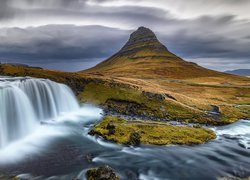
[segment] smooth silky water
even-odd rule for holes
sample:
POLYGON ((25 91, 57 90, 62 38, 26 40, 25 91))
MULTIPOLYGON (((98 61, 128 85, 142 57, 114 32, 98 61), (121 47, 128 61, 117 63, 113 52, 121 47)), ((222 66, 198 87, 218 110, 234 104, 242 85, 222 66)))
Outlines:
POLYGON ((222 127, 213 128, 217 134, 218 138, 204 145, 186 146, 143 146, 135 148, 122 146, 106 142, 99 138, 93 137, 88 135, 90 128, 102 118, 102 109, 87 104, 79 106, 72 92, 67 86, 53 82, 49 80, 28 78, 10 78, 2 77, 0 80, 0 101, 1 105, 0 114, 0 172, 30 179, 58 179, 67 180, 75 178, 83 179, 88 168, 95 167, 102 165, 107 164, 116 170, 123 179, 144 179, 148 180, 167 179, 215 179, 219 177, 228 176, 246 177, 250 175, 250 121, 246 120, 241 120, 234 124, 222 127))

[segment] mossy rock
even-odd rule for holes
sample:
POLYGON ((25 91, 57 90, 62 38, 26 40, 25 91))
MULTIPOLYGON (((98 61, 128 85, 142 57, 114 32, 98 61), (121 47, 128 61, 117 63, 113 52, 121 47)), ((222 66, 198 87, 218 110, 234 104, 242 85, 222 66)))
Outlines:
POLYGON ((120 180, 119 176, 117 175, 116 174, 114 170, 110 167, 106 165, 98 168, 93 168, 87 171, 86 176, 87 180, 120 180))
POLYGON ((209 141, 216 138, 215 134, 212 130, 199 127, 174 126, 173 126, 166 123, 150 121, 134 120, 128 121, 116 116, 107 116, 98 124, 91 130, 90 135, 97 135, 101 136, 105 139, 119 144, 130 145, 149 144, 160 145, 177 144, 184 145, 201 144, 209 141), (107 128, 107 124, 111 124, 115 126, 115 134, 110 134, 107 128))

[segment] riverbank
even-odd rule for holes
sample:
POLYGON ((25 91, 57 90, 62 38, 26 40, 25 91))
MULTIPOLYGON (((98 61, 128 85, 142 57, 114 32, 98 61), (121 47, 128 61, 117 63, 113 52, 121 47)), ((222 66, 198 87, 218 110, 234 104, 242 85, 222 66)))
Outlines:
POLYGON ((196 123, 212 125, 224 125, 233 123, 240 119, 249 119, 250 106, 241 107, 237 105, 246 104, 250 103, 250 82, 249 78, 244 78, 235 76, 228 78, 224 77, 216 78, 211 77, 180 80, 171 79, 143 78, 132 78, 113 76, 108 76, 103 74, 83 73, 85 72, 72 73, 48 70, 14 66, 8 65, 0 65, 0 75, 17 76, 28 76, 40 78, 47 78, 57 82, 64 83, 71 87, 80 102, 93 103, 101 107, 110 112, 115 112, 121 114, 142 117, 146 117, 152 120, 169 120, 187 123, 196 123), (225 82, 230 81, 230 84, 225 82))

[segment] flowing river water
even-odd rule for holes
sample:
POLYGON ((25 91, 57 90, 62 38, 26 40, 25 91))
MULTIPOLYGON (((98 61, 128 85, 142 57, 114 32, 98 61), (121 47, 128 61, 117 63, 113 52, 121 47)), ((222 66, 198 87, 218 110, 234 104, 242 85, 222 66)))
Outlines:
POLYGON ((0 116, 0 172, 13 175, 26 179, 32 179, 69 180, 74 178, 85 179, 85 173, 89 168, 107 164, 116 170, 122 179, 160 180, 171 179, 178 179, 207 180, 228 176, 246 177, 250 176, 250 120, 241 120, 233 124, 221 127, 212 128, 217 134, 217 139, 203 145, 187 146, 159 146, 143 145, 139 147, 128 147, 106 142, 100 138, 94 137, 88 135, 90 128, 102 118, 102 111, 100 108, 85 104, 79 105, 71 90, 67 86, 47 80, 27 78, 10 78, 2 77, 0 80, 0 101, 1 105, 0 116))

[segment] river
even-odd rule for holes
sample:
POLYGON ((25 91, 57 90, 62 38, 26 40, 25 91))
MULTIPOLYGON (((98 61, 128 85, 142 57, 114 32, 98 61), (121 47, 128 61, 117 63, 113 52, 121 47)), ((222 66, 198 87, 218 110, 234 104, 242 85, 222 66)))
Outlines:
MULTIPOLYGON (((177 180, 188 179, 197 180, 216 179, 219 177, 229 176, 246 177, 250 176, 250 120, 241 120, 233 124, 221 127, 210 127, 217 133, 217 139, 203 145, 185 146, 174 145, 168 146, 161 146, 143 145, 139 147, 128 147, 107 142, 99 138, 88 135, 90 128, 102 118, 102 109, 88 104, 83 104, 79 105, 69 89, 63 85, 46 80, 35 79, 36 83, 30 81, 31 78, 25 79, 10 78, 2 77, 0 80, 0 98, 2 107, 16 109, 9 104, 6 106, 2 103, 10 100, 4 96, 5 87, 14 88, 18 87, 27 97, 23 99, 30 109, 26 112, 25 107, 19 115, 29 120, 18 117, 11 117, 19 124, 22 122, 27 123, 28 130, 24 132, 25 126, 21 123, 21 131, 12 121, 11 126, 5 123, 5 127, 9 127, 8 132, 0 134, 5 137, 2 141, 2 146, 0 150, 0 171, 8 174, 17 175, 22 178, 31 179, 69 180, 74 178, 85 179, 85 173, 89 168, 107 164, 116 170, 122 179, 160 180, 170 179, 177 180), (40 96, 49 92, 54 99, 52 102, 39 100, 35 100, 30 95, 35 92, 40 96), (33 106, 38 106, 39 102, 45 103, 47 107, 54 103, 55 108, 54 112, 47 112, 43 104, 37 109, 41 108, 44 110, 39 111, 33 106), (22 87, 27 85, 34 88, 33 92, 22 87), (73 107, 67 107, 67 103, 73 105, 73 107), (33 113, 31 117, 25 113, 33 113), (46 92, 46 88, 50 88, 50 91, 46 92), (66 97, 66 101, 59 99, 66 97), (18 134, 11 137, 11 133, 18 134), (40 85, 45 82, 46 86, 40 85), (57 90, 53 93, 55 86, 57 90), (41 86, 43 90, 38 90, 41 86), (38 89, 33 86, 39 86, 38 89), (42 113, 47 114, 44 117, 42 113), (28 99, 32 100, 27 103, 28 99), (48 82, 51 86, 47 86, 48 82)), ((3 125, 4 112, 0 120, 3 125)), ((16 102, 12 98, 11 103, 16 102)), ((16 97, 19 101, 21 97, 16 97)), ((8 89, 7 92, 14 90, 8 89)), ((8 111, 9 114, 14 111, 8 111)))

